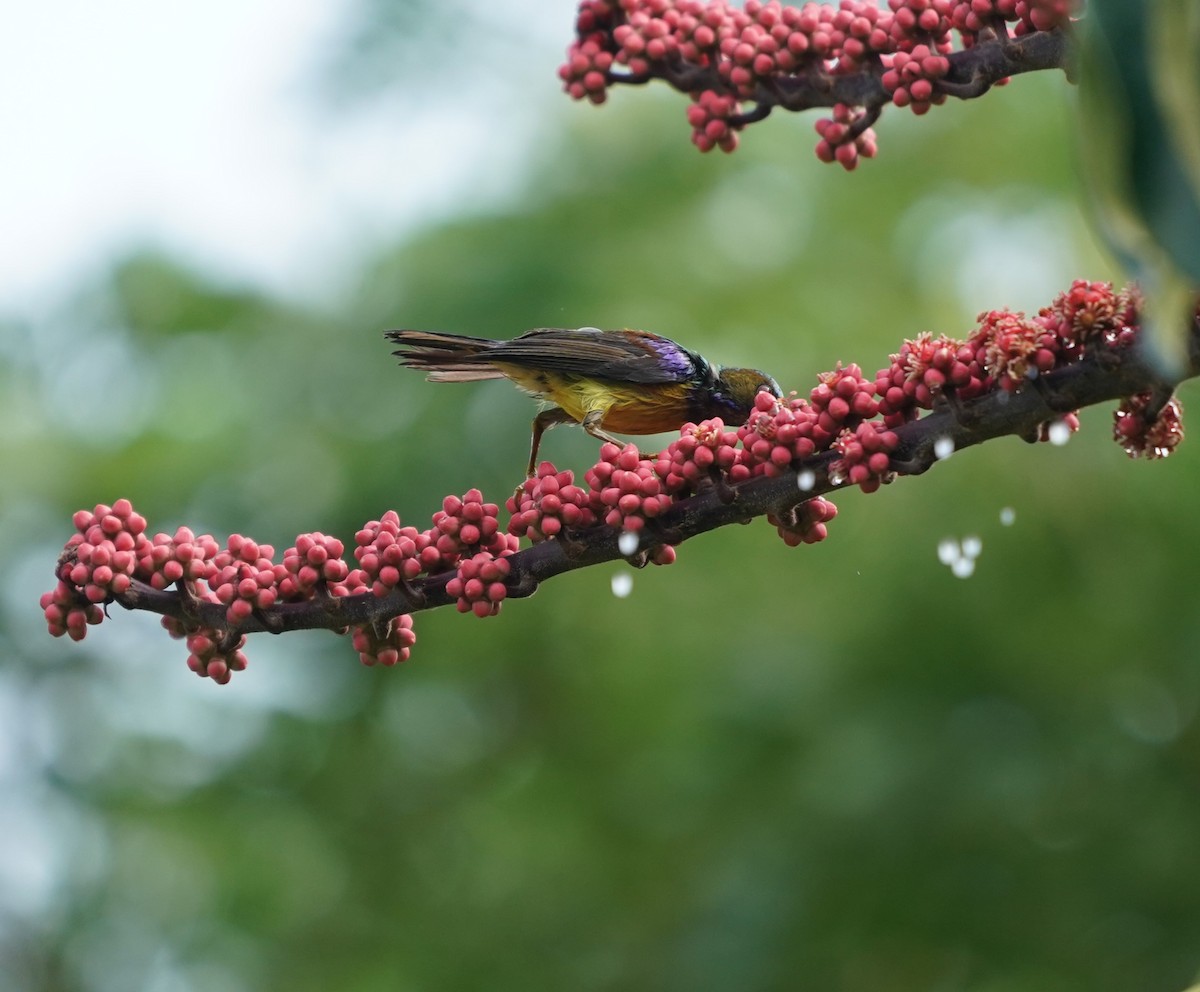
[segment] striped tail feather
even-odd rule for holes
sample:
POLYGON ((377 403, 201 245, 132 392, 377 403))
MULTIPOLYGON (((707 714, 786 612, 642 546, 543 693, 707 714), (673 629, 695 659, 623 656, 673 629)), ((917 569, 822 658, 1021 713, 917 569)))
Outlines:
POLYGON ((491 364, 487 353, 499 343, 494 340, 439 332, 403 329, 386 332, 386 337, 401 348, 393 352, 404 366, 425 371, 430 382, 462 382, 501 378, 505 375, 491 364))

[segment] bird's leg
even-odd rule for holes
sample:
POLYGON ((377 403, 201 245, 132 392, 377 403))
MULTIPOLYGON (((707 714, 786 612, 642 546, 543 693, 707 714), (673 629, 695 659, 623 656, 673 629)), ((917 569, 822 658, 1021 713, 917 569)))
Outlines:
POLYGON ((556 425, 566 423, 573 423, 574 421, 564 410, 558 407, 554 407, 540 412, 532 423, 531 449, 527 472, 527 478, 534 478, 538 453, 542 436, 546 430, 556 425))
POLYGON ((599 440, 615 444, 619 447, 623 447, 622 443, 611 435, 601 429, 600 425, 607 410, 592 410, 586 414, 581 424, 584 430, 593 437, 599 440))
MULTIPOLYGON (((603 418, 607 411, 590 411, 584 418, 581 425, 588 434, 599 440, 615 444, 620 448, 624 447, 623 442, 602 430, 600 426, 603 418)), ((647 453, 639 451, 639 458, 652 460, 657 457, 657 453, 647 453)))
POLYGON ((516 487, 514 491, 514 500, 519 502, 527 482, 534 477, 537 463, 537 457, 542 436, 549 428, 562 423, 573 423, 574 419, 567 414, 562 408, 554 407, 540 412, 532 422, 531 449, 525 482, 516 487))

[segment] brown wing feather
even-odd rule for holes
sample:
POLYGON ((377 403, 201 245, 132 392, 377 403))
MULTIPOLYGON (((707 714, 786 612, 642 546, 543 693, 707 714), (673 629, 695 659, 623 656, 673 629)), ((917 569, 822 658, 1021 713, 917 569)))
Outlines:
POLYGON ((691 381, 701 367, 708 368, 703 359, 666 338, 643 331, 602 331, 591 329, 538 328, 509 341, 501 341, 488 351, 489 360, 515 364, 530 368, 622 382, 645 383, 671 383, 691 381))
POLYGON ((702 357, 659 335, 637 330, 605 331, 594 329, 537 328, 508 341, 408 329, 385 332, 387 337, 402 348, 394 353, 405 366, 425 370, 432 381, 469 381, 499 377, 506 374, 495 368, 495 362, 523 368, 628 383, 664 384, 694 381, 711 373, 708 364, 702 357))

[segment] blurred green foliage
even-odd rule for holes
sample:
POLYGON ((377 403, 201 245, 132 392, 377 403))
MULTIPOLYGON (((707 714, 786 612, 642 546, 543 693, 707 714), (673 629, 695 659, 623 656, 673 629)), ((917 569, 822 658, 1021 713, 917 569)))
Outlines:
MULTIPOLYGON (((828 989, 849 992, 1182 989, 1200 967, 1199 620, 1186 595, 1200 580, 1200 519, 1184 508, 1200 466, 1190 445, 1167 463, 1131 463, 1109 439, 1110 411, 1090 410, 1067 448, 996 441, 871 496, 846 493, 826 544, 789 551, 762 520, 685 543, 675 566, 638 573, 628 600, 610 594, 614 565, 564 576, 486 622, 445 611, 417 616, 414 658, 395 672, 361 669, 347 640, 319 634, 251 639, 249 670, 223 689, 196 679, 152 618, 119 611, 80 646, 45 638, 36 605, 75 508, 125 495, 161 530, 181 524, 287 545, 298 531, 353 532, 389 507, 421 527, 445 494, 476 486, 500 500, 521 473, 532 405, 504 383, 436 386, 396 367, 380 332, 405 325, 505 337, 537 325, 648 326, 722 360, 761 366, 798 390, 839 359, 878 369, 906 335, 968 332, 979 309, 1038 307, 1075 277, 1117 277, 1087 240, 1070 163, 1066 84, 1025 77, 981 101, 883 122, 880 158, 850 176, 814 161, 809 118, 758 124, 733 157, 700 156, 687 144, 681 102, 653 90, 621 94, 601 112, 571 106, 552 113, 520 203, 431 227, 380 254, 338 307, 319 308, 216 282, 165 257, 134 254, 39 326, 6 325, 3 336, 0 532, 10 555, 0 612, 0 704, 19 781, 8 822, 35 822, 49 879, 7 879, 0 901, 0 988, 72 990, 828 989), (936 561, 937 540, 968 533, 984 540, 976 575, 960 582, 936 561)), ((594 459, 594 441, 564 428, 549 436, 544 455, 581 472, 594 459)))

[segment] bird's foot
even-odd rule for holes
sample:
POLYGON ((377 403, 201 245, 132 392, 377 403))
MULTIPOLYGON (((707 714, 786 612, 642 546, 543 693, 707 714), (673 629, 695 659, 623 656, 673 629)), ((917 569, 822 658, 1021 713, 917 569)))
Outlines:
POLYGON ((511 501, 513 505, 509 512, 515 512, 520 506, 521 500, 525 492, 526 486, 535 478, 532 474, 521 483, 515 487, 511 501))

